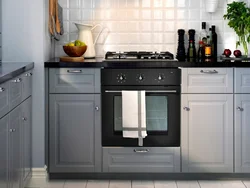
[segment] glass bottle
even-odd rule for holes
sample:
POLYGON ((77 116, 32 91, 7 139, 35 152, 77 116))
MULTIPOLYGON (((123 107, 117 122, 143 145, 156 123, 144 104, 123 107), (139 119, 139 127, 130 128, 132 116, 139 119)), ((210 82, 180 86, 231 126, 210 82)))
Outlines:
POLYGON ((204 45, 207 43, 207 38, 208 34, 206 30, 206 22, 202 22, 202 28, 200 32, 199 41, 203 41, 204 45))
POLYGON ((199 62, 203 62, 204 61, 205 53, 204 45, 203 41, 199 41, 198 57, 198 59, 199 62))

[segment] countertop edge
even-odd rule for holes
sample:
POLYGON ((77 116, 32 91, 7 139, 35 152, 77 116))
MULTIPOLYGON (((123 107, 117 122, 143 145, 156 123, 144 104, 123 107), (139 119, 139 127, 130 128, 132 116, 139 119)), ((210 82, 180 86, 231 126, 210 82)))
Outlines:
POLYGON ((20 62, 20 66, 18 62, 12 63, 14 62, 9 62, 11 63, 2 63, 2 66, 1 64, 0 69, 3 75, 0 76, 0 84, 1 84, 10 80, 25 72, 30 70, 34 68, 34 62, 30 62, 26 64, 27 63, 23 63, 21 64, 20 62), (4 68, 10 67, 13 66, 13 68, 10 68, 10 70, 2 72, 3 67, 4 68), (15 64, 14 66, 12 65, 15 64))

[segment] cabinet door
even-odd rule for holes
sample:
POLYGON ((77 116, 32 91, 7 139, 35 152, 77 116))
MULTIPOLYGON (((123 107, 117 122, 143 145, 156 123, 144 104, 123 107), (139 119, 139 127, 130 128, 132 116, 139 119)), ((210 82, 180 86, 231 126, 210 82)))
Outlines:
POLYGON ((233 70, 235 70, 234 83, 235 81, 234 93, 250 93, 250 68, 236 68, 233 70))
POLYGON ((8 100, 9 94, 9 82, 7 82, 5 83, 0 85, 0 118, 4 116, 4 115, 8 113, 9 109, 9 98, 8 100))
POLYGON ((21 106, 22 110, 22 151, 22 157, 23 169, 22 178, 24 182, 26 181, 29 176, 31 172, 31 133, 32 129, 31 125, 32 119, 31 121, 32 105, 32 99, 30 96, 28 99, 23 102, 21 106))
POLYGON ((17 106, 22 102, 22 81, 21 77, 16 77, 16 78, 9 81, 9 102, 10 110, 11 110, 17 106))
POLYGON ((100 125, 100 113, 99 109, 100 103, 100 95, 64 95, 62 94, 58 95, 50 95, 49 102, 50 104, 49 123, 50 135, 49 133, 50 151, 49 169, 50 173, 57 172, 101 172, 101 145, 96 143, 95 147, 95 139, 100 140, 101 136, 100 125), (98 133, 98 138, 95 137, 98 133))
POLYGON ((11 143, 10 146, 9 150, 10 152, 10 159, 9 157, 10 163, 10 179, 12 186, 10 187, 15 188, 19 188, 22 184, 21 177, 22 173, 21 154, 21 107, 19 106, 16 108, 11 112, 10 111, 9 120, 9 126, 12 131, 11 130, 10 143, 11 143))
POLYGON ((24 73, 22 76, 22 101, 29 97, 30 95, 31 97, 32 89, 32 72, 31 71, 24 73))
POLYGON ((8 188, 8 133, 9 135, 8 126, 8 120, 9 122, 8 116, 6 116, 1 119, 0 120, 0 156, 0 187, 3 188, 8 188))
POLYGON ((250 128, 249 124, 250 120, 250 94, 238 94, 236 95, 235 96, 235 172, 242 173, 249 173, 250 171, 250 135, 250 128))
POLYGON ((182 159, 182 171, 185 172, 220 173, 233 172, 233 94, 217 94, 215 95, 201 94, 186 95, 182 95, 182 109, 181 137, 182 159))

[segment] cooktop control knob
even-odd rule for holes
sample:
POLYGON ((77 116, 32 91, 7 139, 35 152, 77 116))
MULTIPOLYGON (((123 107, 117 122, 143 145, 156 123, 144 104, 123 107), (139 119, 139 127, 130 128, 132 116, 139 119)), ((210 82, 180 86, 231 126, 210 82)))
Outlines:
POLYGON ((123 74, 118 74, 117 77, 117 81, 120 83, 124 83, 126 79, 126 76, 123 74))
POLYGON ((143 82, 145 79, 144 75, 142 74, 140 74, 136 76, 137 81, 139 82, 143 82))
POLYGON ((158 81, 163 81, 164 79, 164 75, 163 74, 159 74, 157 78, 158 81))

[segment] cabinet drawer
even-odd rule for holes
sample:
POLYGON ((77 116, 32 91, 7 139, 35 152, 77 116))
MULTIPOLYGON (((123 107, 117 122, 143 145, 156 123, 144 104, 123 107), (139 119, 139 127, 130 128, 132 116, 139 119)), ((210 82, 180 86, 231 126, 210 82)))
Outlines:
POLYGON ((29 72, 26 72, 21 76, 22 80, 22 101, 26 99, 30 96, 31 96, 32 90, 32 75, 33 75, 32 71, 27 71, 29 72))
POLYGON ((79 68, 58 68, 56 69, 49 69, 49 80, 50 78, 49 89, 50 93, 100 93, 100 69, 84 68, 85 69, 79 68))
POLYGON ((11 110, 21 103, 22 101, 22 79, 20 75, 19 77, 17 77, 9 81, 9 109, 11 110))
POLYGON ((182 70, 182 93, 233 93, 233 68, 185 68, 183 69, 182 70))
POLYGON ((9 94, 9 83, 7 82, 0 85, 0 118, 4 116, 4 115, 8 113, 9 109, 9 101, 8 96, 9 98, 8 92, 9 94))
POLYGON ((250 68, 236 68, 235 71, 235 91, 233 92, 238 93, 250 93, 250 68))
POLYGON ((176 147, 177 148, 162 148, 158 147, 150 148, 141 147, 129 148, 115 148, 103 147, 103 172, 118 172, 125 173, 129 172, 136 173, 160 172, 158 173, 167 172, 180 172, 180 148, 176 147))

